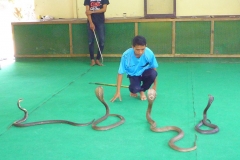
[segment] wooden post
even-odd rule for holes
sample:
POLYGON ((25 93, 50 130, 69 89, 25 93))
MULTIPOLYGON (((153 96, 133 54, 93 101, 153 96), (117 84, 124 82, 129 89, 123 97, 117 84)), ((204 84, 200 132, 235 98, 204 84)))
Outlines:
POLYGON ((176 32, 175 34, 176 30, 176 22, 174 19, 172 22, 172 54, 174 57, 175 53, 176 48, 175 50, 176 44, 175 45, 176 42, 176 32))
POLYGON ((139 35, 138 34, 138 23, 140 22, 135 22, 135 36, 139 35))
POLYGON ((211 34, 210 47, 210 55, 213 55, 214 53, 214 20, 211 20, 211 34))
POLYGON ((70 49, 70 57, 73 57, 73 50, 72 37, 72 23, 69 23, 69 35, 70 49))

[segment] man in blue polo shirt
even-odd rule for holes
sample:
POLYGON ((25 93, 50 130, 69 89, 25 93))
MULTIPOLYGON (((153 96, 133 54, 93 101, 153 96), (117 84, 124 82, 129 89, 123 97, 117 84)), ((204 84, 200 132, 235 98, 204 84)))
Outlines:
POLYGON ((121 60, 118 72, 117 81, 117 88, 116 92, 114 96, 111 100, 111 102, 114 102, 118 97, 121 102, 121 97, 120 90, 122 82, 122 76, 125 72, 130 81, 129 89, 130 91, 130 96, 135 97, 139 95, 136 93, 140 93, 140 99, 142 100, 146 100, 146 98, 145 91, 149 89, 152 85, 152 88, 156 90, 157 80, 156 81, 157 73, 156 69, 158 66, 158 64, 154 54, 147 46, 146 48, 146 39, 142 36, 137 36, 133 38, 132 43, 132 48, 130 48, 124 52, 121 58, 121 60))

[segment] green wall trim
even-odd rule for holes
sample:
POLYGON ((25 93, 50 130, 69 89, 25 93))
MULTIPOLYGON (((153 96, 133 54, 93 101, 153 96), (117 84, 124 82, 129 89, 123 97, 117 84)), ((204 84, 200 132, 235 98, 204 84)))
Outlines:
POLYGON ((121 54, 127 49, 131 47, 132 47, 132 39, 134 36, 134 23, 107 23, 106 26, 106 39, 105 43, 104 54, 121 54))
POLYGON ((73 54, 85 54, 89 53, 88 50, 88 40, 87 25, 85 24, 72 24, 72 38, 73 50, 73 54))
POLYGON ((217 21, 216 20, 215 25, 214 34, 215 32, 214 38, 215 36, 214 45, 214 54, 235 54, 240 53, 240 21, 217 21))
POLYGON ((192 22, 176 22, 176 54, 209 54, 210 52, 210 44, 211 22, 207 22, 201 21, 198 22, 196 21, 192 22))
POLYGON ((57 24, 59 25, 51 24, 41 24, 37 25, 18 25, 14 26, 14 34, 15 46, 16 54, 31 54, 35 55, 48 54, 70 54, 69 35, 69 25, 67 24, 57 24))
POLYGON ((172 22, 149 22, 147 23, 139 23, 138 26, 138 34, 144 36, 147 40, 147 46, 156 54, 168 54, 172 53, 172 22))
MULTIPOLYGON (((147 46, 153 50, 157 57, 240 57, 240 19, 231 20, 221 19, 191 19, 186 20, 182 19, 168 19, 164 20, 158 19, 144 20, 140 20, 117 22, 109 22, 105 24, 106 29, 105 46, 103 53, 106 57, 120 57, 124 51, 132 46, 132 38, 136 35, 141 35, 146 37, 147 41, 147 46)), ((45 24, 32 22, 28 24, 26 23, 12 23, 15 49, 15 57, 89 57, 88 44, 88 32, 86 23, 58 23, 50 24, 50 22, 45 24)), ((98 51, 98 48, 94 39, 95 47, 95 55, 98 51)))
MULTIPOLYGON (((123 53, 127 48, 131 47, 131 40, 134 36, 134 23, 126 23, 112 24, 106 23, 105 26, 105 34, 106 32, 105 39, 105 47, 103 53, 104 54, 110 54, 123 53)), ((73 50, 73 54, 89 54, 88 47, 88 34, 87 25, 85 24, 72 24, 72 34, 73 50)), ((96 43, 96 40, 94 38, 95 52, 96 54, 98 51, 98 47, 96 43)), ((97 40, 98 36, 96 31, 97 40)))

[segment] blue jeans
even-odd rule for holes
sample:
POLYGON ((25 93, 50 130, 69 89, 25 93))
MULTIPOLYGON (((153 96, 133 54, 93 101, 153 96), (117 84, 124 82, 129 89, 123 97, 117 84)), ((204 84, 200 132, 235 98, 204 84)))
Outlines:
MULTIPOLYGON (((98 48, 98 51, 96 59, 98 59, 98 61, 101 57, 100 50, 101 51, 101 54, 104 48, 105 36, 105 24, 103 23, 99 24, 94 24, 95 26, 95 32, 98 39, 98 41, 100 52, 98 48)), ((90 29, 90 25, 88 21, 87 23, 88 27, 88 43, 89 47, 90 59, 94 59, 94 48, 95 36, 92 29, 90 29)))
POLYGON ((131 93, 137 93, 143 91, 144 91, 144 92, 150 88, 157 76, 157 74, 156 70, 152 69, 149 69, 145 70, 141 76, 132 76, 128 75, 128 77, 130 81, 129 89, 131 93))

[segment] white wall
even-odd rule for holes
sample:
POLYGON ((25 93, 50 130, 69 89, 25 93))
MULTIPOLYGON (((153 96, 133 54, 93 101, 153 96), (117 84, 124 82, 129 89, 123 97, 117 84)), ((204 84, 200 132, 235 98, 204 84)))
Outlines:
MULTIPOLYGON (((177 16, 192 16, 213 15, 240 15, 240 0, 176 0, 177 5, 176 10, 177 16)), ((83 4, 85 0, 34 0, 35 4, 35 11, 36 15, 50 15, 56 18, 86 18, 85 13, 85 7, 83 4)), ((119 1, 115 0, 109 0, 110 3, 105 14, 107 18, 112 17, 122 17, 123 13, 127 13, 127 17, 144 17, 144 0, 123 0, 119 1)), ((158 2, 157 5, 159 0, 156 0, 158 2)), ((166 0, 161 0, 164 1, 166 0)))
MULTIPOLYGON (((86 18, 85 11, 84 0, 34 0, 35 2, 35 11, 36 15, 50 15, 55 17, 56 18, 86 18)), ((123 13, 127 13, 127 16, 134 17, 140 16, 143 17, 144 15, 144 1, 136 0, 123 0, 119 1, 115 0, 110 0, 110 4, 108 5, 106 14, 104 15, 108 18, 109 17, 122 17, 123 13)))
POLYGON ((52 16, 56 18, 72 18, 74 17, 73 8, 73 1, 75 0, 34 0, 35 4, 35 13, 38 18, 39 15, 43 16, 48 15, 52 16))
POLYGON ((177 16, 187 16, 206 15, 240 15, 240 0, 176 0, 177 4, 176 10, 177 12, 177 16))

